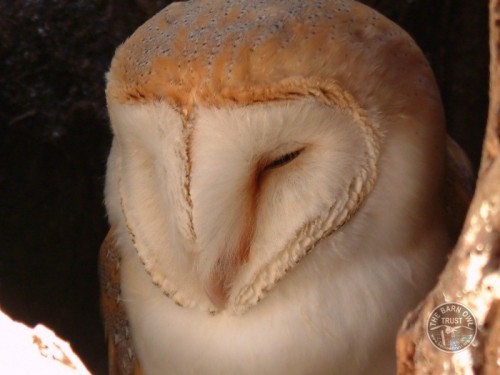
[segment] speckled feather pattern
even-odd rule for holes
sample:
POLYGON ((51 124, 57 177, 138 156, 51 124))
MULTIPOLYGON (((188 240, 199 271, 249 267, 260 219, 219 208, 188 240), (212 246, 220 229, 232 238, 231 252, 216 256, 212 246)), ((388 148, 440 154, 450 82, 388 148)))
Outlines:
MULTIPOLYGON (((398 110, 398 105, 412 96, 412 100, 422 101, 421 107, 439 105, 439 98, 434 96, 435 86, 431 71, 417 46, 398 26, 364 5, 348 0, 314 0, 252 1, 203 0, 175 3, 164 9, 143 25, 117 50, 108 78, 107 100, 123 102, 145 102, 153 100, 165 100, 186 114, 197 104, 222 106, 233 103, 246 104, 303 95, 305 88, 293 85, 293 79, 299 77, 314 84, 323 83, 337 84, 360 101, 360 92, 367 98, 376 93, 380 106, 398 110), (352 65, 357 67, 355 76, 351 71, 352 65)), ((375 104, 370 100, 359 103, 365 108, 375 104)))
POLYGON ((128 321, 122 300, 120 284, 120 255, 116 245, 113 230, 110 230, 100 249, 99 258, 99 272, 101 288, 101 306, 103 314, 105 331, 108 341, 109 369, 110 374, 117 375, 139 375, 138 368, 137 359, 133 348, 128 321))

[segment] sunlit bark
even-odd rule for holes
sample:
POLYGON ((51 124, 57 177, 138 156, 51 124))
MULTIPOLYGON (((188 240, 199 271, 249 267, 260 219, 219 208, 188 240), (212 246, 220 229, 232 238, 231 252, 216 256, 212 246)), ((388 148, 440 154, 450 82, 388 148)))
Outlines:
POLYGON ((476 192, 469 210, 462 233, 438 284, 419 307, 408 315, 401 328, 397 342, 398 366, 398 374, 500 374, 500 153, 500 0, 490 0, 490 103, 487 128, 476 192), (477 336, 471 345, 462 351, 450 354, 439 350, 432 345, 427 335, 427 321, 433 309, 444 302, 458 302, 468 307, 476 317, 478 326, 477 336))

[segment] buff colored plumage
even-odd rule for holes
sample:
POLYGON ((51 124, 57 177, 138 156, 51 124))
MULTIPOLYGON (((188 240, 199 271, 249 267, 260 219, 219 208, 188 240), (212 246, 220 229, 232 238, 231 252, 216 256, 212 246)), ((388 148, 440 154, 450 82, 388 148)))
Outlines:
POLYGON ((103 296, 113 372, 156 374, 318 374, 391 373, 394 369, 393 338, 404 315, 434 283, 453 240, 446 210, 467 204, 461 189, 446 197, 446 178, 457 187, 464 183, 457 168, 447 169, 444 117, 437 88, 429 65, 410 37, 396 25, 364 5, 349 0, 303 1, 217 1, 174 2, 143 25, 117 51, 108 75, 107 100, 114 135, 106 184, 106 203, 113 230, 101 253, 103 296))

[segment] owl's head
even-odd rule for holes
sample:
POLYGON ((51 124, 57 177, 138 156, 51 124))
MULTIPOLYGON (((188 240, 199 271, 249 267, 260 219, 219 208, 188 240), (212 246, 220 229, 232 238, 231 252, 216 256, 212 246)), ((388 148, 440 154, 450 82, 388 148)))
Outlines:
POLYGON ((197 306, 212 311, 226 309, 240 313, 256 303, 322 240, 336 235, 358 219, 358 226, 376 234, 377 221, 358 217, 359 210, 375 199, 387 199, 387 207, 391 207, 391 195, 417 197, 428 204, 436 193, 442 160, 440 148, 444 138, 443 118, 439 96, 430 68, 411 38, 396 25, 365 6, 349 0, 309 1, 205 1, 173 3, 143 25, 117 50, 108 76, 107 97, 114 138, 108 169, 106 198, 110 220, 122 241, 134 247, 153 281, 180 305, 197 306), (387 195, 375 196, 377 188, 387 195), (439 167, 428 168, 431 162, 439 167))

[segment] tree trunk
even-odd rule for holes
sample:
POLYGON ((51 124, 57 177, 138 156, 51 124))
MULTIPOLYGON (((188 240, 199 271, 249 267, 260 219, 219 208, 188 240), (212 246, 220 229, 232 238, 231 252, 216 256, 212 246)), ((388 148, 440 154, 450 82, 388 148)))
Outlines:
POLYGON ((469 210, 462 233, 447 265, 440 278, 438 284, 417 309, 407 316, 400 330, 397 342, 398 374, 500 374, 500 153, 500 0, 490 0, 490 103, 487 128, 476 192, 469 210), (460 351, 450 353, 437 349, 430 340, 428 328, 429 318, 435 308, 446 302, 458 302, 468 308, 476 318, 477 326, 477 334, 471 345, 460 351))

